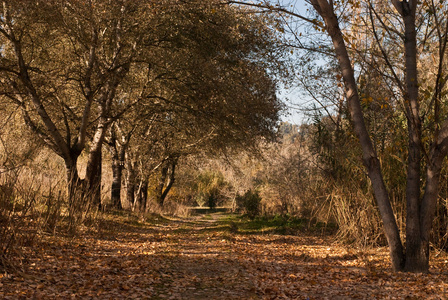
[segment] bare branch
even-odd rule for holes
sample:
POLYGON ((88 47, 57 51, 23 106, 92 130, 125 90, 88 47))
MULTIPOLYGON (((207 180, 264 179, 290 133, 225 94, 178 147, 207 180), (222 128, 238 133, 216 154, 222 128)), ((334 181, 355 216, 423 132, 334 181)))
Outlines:
POLYGON ((310 19, 300 14, 291 11, 280 6, 274 6, 266 4, 259 4, 251 3, 240 1, 231 1, 233 0, 226 2, 229 4, 236 4, 259 8, 264 9, 268 9, 269 11, 283 13, 287 14, 291 16, 296 17, 302 20, 312 24, 320 27, 323 28, 323 26, 319 26, 314 19, 310 19))

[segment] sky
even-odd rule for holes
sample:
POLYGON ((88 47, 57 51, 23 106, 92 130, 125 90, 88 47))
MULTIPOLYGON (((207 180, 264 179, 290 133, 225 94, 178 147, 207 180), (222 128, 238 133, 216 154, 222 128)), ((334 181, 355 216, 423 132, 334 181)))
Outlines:
MULTIPOLYGON (((278 93, 279 98, 283 100, 286 104, 288 108, 287 112, 288 113, 282 116, 282 120, 294 124, 299 125, 307 121, 307 118, 304 114, 299 108, 304 108, 305 104, 309 103, 311 98, 307 98, 298 87, 294 87, 294 83, 292 83, 290 88, 286 89, 282 87, 278 93)), ((280 0, 280 3, 284 6, 290 8, 299 13, 306 16, 306 10, 310 6, 306 4, 304 0, 280 0)), ((297 55, 295 59, 300 59, 297 55)))
MULTIPOLYGON (((297 125, 299 125, 307 122, 307 118, 304 114, 302 110, 312 102, 311 98, 306 96, 293 81, 288 83, 288 88, 280 87, 277 95, 286 105, 288 109, 284 115, 282 115, 281 120, 297 125)), ((304 1, 306 0, 278 0, 281 6, 303 16, 307 16, 307 10, 311 6, 304 1)), ((296 26, 295 31, 298 36, 302 28, 296 26)), ((295 59, 300 60, 300 56, 296 53, 291 56, 295 59)), ((286 30, 285 34, 293 40, 293 35, 286 30)), ((277 0, 270 0, 271 4, 277 3, 277 0)), ((251 1, 256 3, 261 0, 251 1)))

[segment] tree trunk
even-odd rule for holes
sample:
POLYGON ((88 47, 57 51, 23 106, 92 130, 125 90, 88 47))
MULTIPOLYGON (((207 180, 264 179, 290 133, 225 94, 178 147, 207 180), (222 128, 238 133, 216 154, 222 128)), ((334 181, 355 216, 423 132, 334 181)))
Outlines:
POLYGON ((406 107, 408 123, 408 133, 409 143, 406 194, 406 257, 405 270, 415 272, 426 272, 429 268, 429 249, 425 250, 426 247, 423 242, 420 222, 421 194, 420 196, 421 162, 422 157, 421 148, 421 122, 419 114, 418 89, 417 60, 417 46, 415 24, 415 13, 410 6, 403 3, 401 12, 405 26, 405 37, 404 44, 405 48, 406 90, 404 97, 406 107))
POLYGON ((162 164, 161 169, 161 173, 159 179, 158 184, 155 190, 155 195, 157 203, 162 207, 163 207, 164 201, 166 196, 167 195, 163 196, 164 192, 164 188, 169 168, 169 163, 170 162, 166 161, 162 164))
POLYGON ((125 136, 120 128, 119 120, 111 126, 110 134, 111 133, 110 139, 108 143, 112 158, 112 163, 113 179, 111 189, 111 198, 112 206, 117 209, 121 210, 123 208, 121 200, 121 196, 123 173, 124 168, 127 149, 132 135, 133 129, 129 131, 125 136))
POLYGON ((101 187, 102 165, 102 148, 105 137, 105 133, 107 129, 107 125, 105 120, 101 120, 98 126, 91 144, 88 162, 87 161, 86 176, 86 183, 88 191, 88 195, 91 200, 91 204, 99 209, 102 209, 101 202, 101 187))
POLYGON ((112 165, 113 179, 111 189, 111 200, 113 208, 121 210, 123 208, 121 202, 122 179, 123 175, 124 163, 126 148, 122 145, 119 149, 116 144, 116 141, 113 136, 110 147, 112 156, 112 165))
POLYGON ((112 167, 113 179, 111 187, 111 200, 113 208, 121 210, 122 209, 121 198, 122 177, 123 171, 123 160, 120 159, 117 152, 117 155, 112 157, 112 167))
POLYGON ((66 165, 67 187, 67 196, 69 204, 69 208, 70 207, 74 204, 75 198, 80 191, 80 187, 82 186, 82 181, 78 175, 77 166, 76 160, 68 162, 66 161, 65 165, 66 165))
POLYGON ((134 164, 128 156, 126 164, 127 164, 127 166, 126 171, 127 169, 126 176, 126 206, 132 209, 134 208, 135 202, 136 179, 136 177, 135 165, 134 164))
POLYGON ((170 166, 171 168, 169 176, 168 183, 165 189, 162 194, 162 200, 163 202, 171 189, 175 181, 175 171, 177 164, 177 158, 172 158, 174 159, 170 160, 170 166))
POLYGON ((139 187, 136 194, 137 195, 136 202, 138 206, 138 210, 142 211, 140 212, 145 212, 147 208, 148 188, 149 183, 149 179, 147 176, 143 178, 140 181, 139 187))
POLYGON ((163 207, 164 202, 175 181, 175 171, 177 164, 178 160, 177 156, 173 158, 170 158, 162 164, 161 174, 158 185, 156 188, 156 194, 158 204, 163 207), (168 177, 168 183, 166 184, 167 179, 168 177), (169 171, 169 176, 167 175, 169 171))
POLYGON ((411 244, 410 254, 406 261, 405 270, 413 272, 427 272, 429 269, 430 243, 430 235, 436 210, 439 190, 440 178, 440 174, 445 156, 447 151, 447 139, 442 137, 442 138, 434 143, 432 147, 426 169, 426 183, 424 195, 420 204, 419 221, 419 230, 420 234, 418 243, 411 244))
POLYGON ((75 232, 77 226, 82 218, 82 216, 86 202, 85 199, 85 182, 79 177, 77 169, 77 156, 75 154, 73 158, 65 161, 66 168, 67 184, 68 211, 69 219, 69 232, 75 232))
POLYGON ((89 159, 86 171, 86 181, 87 195, 89 199, 90 204, 99 209, 102 209, 101 198, 101 189, 102 167, 102 147, 98 147, 100 148, 90 153, 90 159, 89 159))

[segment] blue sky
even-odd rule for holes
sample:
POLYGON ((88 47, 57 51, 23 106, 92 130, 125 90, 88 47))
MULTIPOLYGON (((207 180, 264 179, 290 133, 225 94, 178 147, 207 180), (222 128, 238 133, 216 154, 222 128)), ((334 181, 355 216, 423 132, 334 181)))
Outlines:
MULTIPOLYGON (((286 89, 282 88, 280 89, 278 94, 280 98, 286 103, 289 108, 287 114, 282 117, 282 120, 289 122, 293 124, 299 125, 306 121, 306 118, 301 110, 299 109, 304 108, 305 104, 309 103, 310 99, 303 95, 302 91, 298 87, 294 87, 294 83, 292 83, 290 88, 286 89)), ((310 6, 303 0, 278 0, 285 8, 289 8, 294 10, 294 12, 299 13, 306 16, 306 10, 310 6)), ((298 56, 296 59, 300 59, 298 56)))

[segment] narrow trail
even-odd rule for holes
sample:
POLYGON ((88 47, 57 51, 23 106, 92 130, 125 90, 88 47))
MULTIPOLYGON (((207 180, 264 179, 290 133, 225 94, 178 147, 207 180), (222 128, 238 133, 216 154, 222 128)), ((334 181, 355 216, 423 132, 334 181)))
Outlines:
POLYGON ((76 237, 46 236, 18 252, 16 263, 22 263, 23 272, 19 275, 0 274, 0 299, 448 299, 448 257, 440 255, 433 260, 433 267, 430 274, 415 274, 393 273, 389 271, 386 249, 375 249, 367 251, 351 250, 331 243, 331 239, 304 234, 298 236, 252 233, 244 232, 227 222, 228 215, 212 214, 183 219, 168 220, 164 219, 149 223, 112 219, 98 220, 94 230, 86 229, 76 237))

